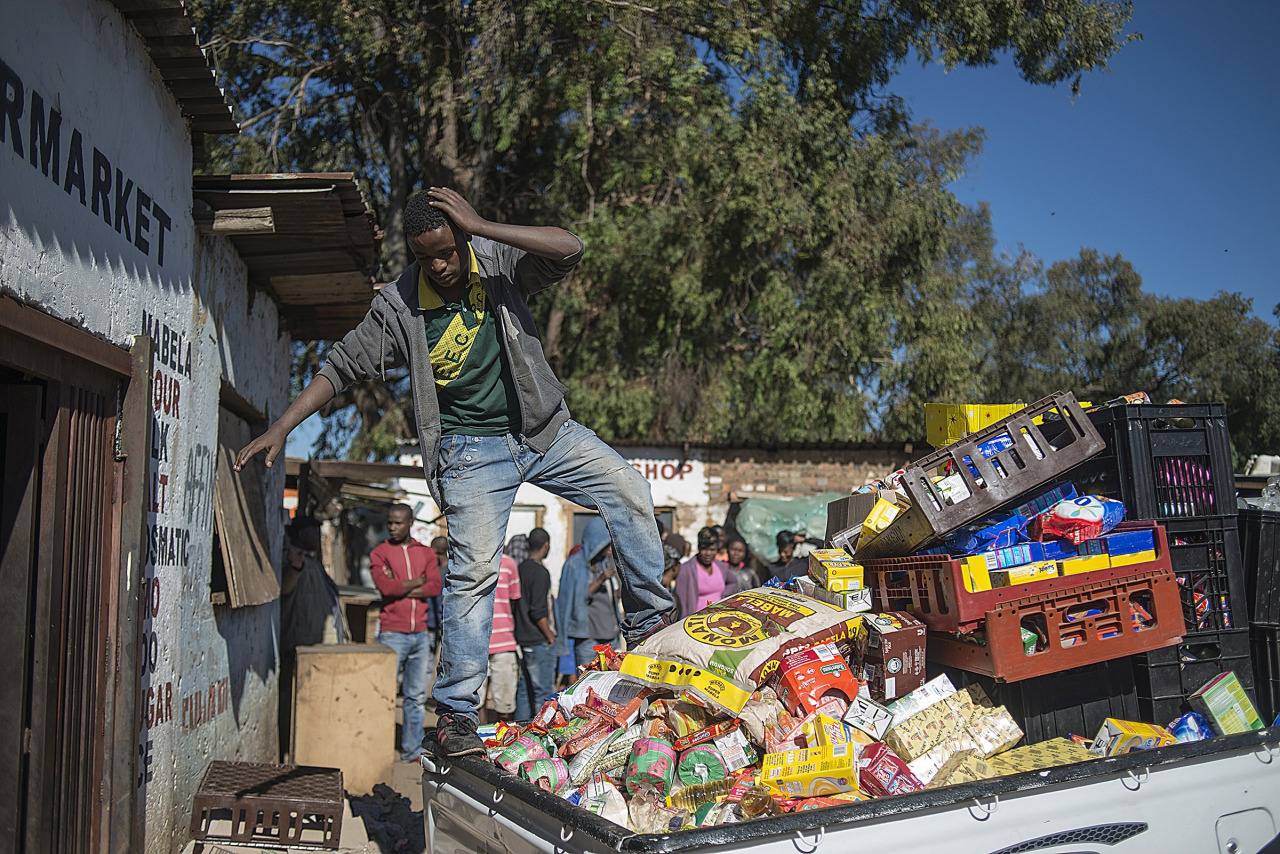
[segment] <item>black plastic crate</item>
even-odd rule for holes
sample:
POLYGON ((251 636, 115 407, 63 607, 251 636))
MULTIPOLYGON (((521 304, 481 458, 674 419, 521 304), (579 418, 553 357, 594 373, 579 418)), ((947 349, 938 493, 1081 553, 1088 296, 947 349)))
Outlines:
POLYGON ((1172 567, 1178 580, 1186 630, 1183 635, 1188 638, 1199 633, 1248 628, 1249 622, 1245 576, 1242 564, 1237 523, 1233 515, 1165 521, 1172 567))
POLYGON ((1011 683, 997 682, 987 677, 950 667, 937 668, 937 673, 945 673, 959 689, 973 683, 979 683, 995 703, 1005 706, 1024 731, 1026 743, 1034 743, 1056 737, 1067 737, 1074 734, 1092 738, 1107 717, 1125 720, 1141 720, 1134 670, 1129 657, 1114 660, 1011 683))
POLYGON ((1255 626, 1251 628, 1252 658, 1256 683, 1256 704, 1260 716, 1269 726, 1280 714, 1280 629, 1266 626, 1255 626))
POLYGON ((1134 656, 1133 661, 1140 719, 1163 726, 1190 710, 1186 699, 1216 675, 1229 671, 1234 672, 1251 699, 1255 698, 1250 630, 1246 628, 1216 632, 1208 632, 1189 637, 1181 644, 1134 656))
POLYGON ((1280 628, 1280 512, 1251 508, 1239 510, 1238 521, 1244 577, 1246 581, 1248 612, 1254 624, 1280 628))
POLYGON ((1128 518, 1161 520, 1235 514, 1235 485, 1225 407, 1221 404, 1183 404, 1114 406, 1088 410, 1090 419, 1108 446, 1105 451, 1067 474, 1082 494, 1100 494, 1121 499, 1126 504, 1128 518))

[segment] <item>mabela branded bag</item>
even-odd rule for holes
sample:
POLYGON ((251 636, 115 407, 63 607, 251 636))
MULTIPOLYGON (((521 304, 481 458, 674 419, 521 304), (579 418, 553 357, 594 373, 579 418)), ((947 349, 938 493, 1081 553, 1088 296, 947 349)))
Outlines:
POLYGON ((823 642, 840 643, 848 641, 858 627, 861 617, 831 604, 784 589, 761 587, 732 595, 656 633, 623 659, 622 675, 648 685, 688 690, 701 700, 735 715, 742 710, 752 693, 775 672, 784 656, 823 642))

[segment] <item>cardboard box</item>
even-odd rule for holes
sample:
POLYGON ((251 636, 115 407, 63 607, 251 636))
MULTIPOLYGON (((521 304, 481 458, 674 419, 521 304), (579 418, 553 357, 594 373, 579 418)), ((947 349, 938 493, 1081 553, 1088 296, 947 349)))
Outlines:
POLYGON ((1109 555, 1110 566, 1114 568, 1136 564, 1150 562, 1156 560, 1156 552, 1152 550, 1124 555, 1109 555))
POLYGON ((956 689, 948 677, 943 673, 903 697, 891 703, 887 707, 892 716, 892 723, 896 724, 904 721, 947 697, 956 693, 956 689))
POLYGON ((949 769, 943 769, 933 781, 929 788, 938 788, 946 786, 989 779, 1000 775, 988 761, 978 757, 975 752, 964 756, 956 766, 949 769))
POLYGON ((911 771, 926 787, 937 778, 949 776, 968 757, 977 756, 977 746, 969 737, 962 735, 941 742, 908 764, 911 771))
POLYGON ((888 527, 900 514, 904 508, 894 501, 881 496, 877 500, 863 522, 863 536, 870 540, 888 527))
POLYGON ((926 753, 939 743, 968 733, 966 716, 961 713, 964 707, 970 705, 966 699, 960 699, 957 694, 953 694, 899 723, 894 723, 886 732, 883 741, 899 756, 909 762, 926 753))
POLYGON ((873 698, 880 702, 892 701, 913 691, 924 683, 926 626, 906 612, 896 611, 879 614, 867 613, 863 617, 854 636, 855 655, 870 689, 873 698))
POLYGON ((971 555, 961 559, 961 565, 962 575, 966 589, 970 592, 982 592, 991 590, 993 586, 989 567, 983 555, 971 555))
POLYGON ((855 749, 852 744, 846 743, 818 748, 794 750, 765 754, 761 767, 760 782, 774 792, 785 796, 800 797, 828 796, 859 789, 855 767, 855 749))
POLYGON ((1144 530, 1122 531, 1110 533, 1084 542, 1079 546, 1082 553, 1094 555, 1103 554, 1121 556, 1155 551, 1154 532, 1148 528, 1144 530))
POLYGON ((1207 717, 1217 732, 1222 735, 1236 734, 1266 728, 1234 672, 1228 672, 1217 675, 1188 698, 1192 708, 1207 717))
POLYGON ((836 693, 848 702, 858 695, 860 685, 845 658, 834 645, 825 643, 785 656, 778 669, 777 691, 779 698, 791 712, 802 715, 817 711, 828 694, 836 693))
POLYGON ((874 492, 852 494, 828 503, 827 508, 827 525, 825 535, 826 541, 831 541, 837 533, 856 527, 860 529, 862 523, 878 499, 878 494, 874 492))
POLYGON ((1111 564, 1108 554, 1087 554, 1066 559, 1058 562, 1060 576, 1067 576, 1081 574, 1110 568, 1111 564))
POLYGON ((1013 586, 1051 579, 1058 577, 1058 561, 1043 561, 1022 566, 990 571, 990 577, 993 588, 1013 586))
POLYGON ((819 550, 810 554, 809 575, 821 586, 829 590, 837 592, 849 590, 859 590, 865 588, 865 571, 862 565, 853 561, 841 548, 840 550, 819 550), (820 557, 824 553, 832 556, 820 557))
POLYGON ((1177 743, 1175 737, 1164 727, 1146 723, 1106 718, 1088 750, 1095 756, 1114 756, 1126 754, 1133 751, 1153 749, 1177 743))
POLYGON ((988 766, 1000 775, 1011 774, 1038 770, 1090 760, 1096 758, 1088 749, 1070 739, 1062 738, 1055 738, 1042 742, 1023 746, 986 759, 988 766))
POLYGON ((893 715, 891 711, 867 697, 860 694, 851 703, 849 708, 844 717, 844 722, 875 740, 882 740, 893 719, 893 715))

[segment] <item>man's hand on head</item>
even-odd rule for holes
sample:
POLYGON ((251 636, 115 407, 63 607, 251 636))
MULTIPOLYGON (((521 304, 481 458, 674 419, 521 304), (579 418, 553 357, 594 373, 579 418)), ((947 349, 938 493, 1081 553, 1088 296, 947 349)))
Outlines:
POLYGON ((487 221, 480 217, 463 196, 450 188, 440 187, 430 187, 427 192, 432 206, 442 211, 457 227, 470 234, 482 234, 487 221))

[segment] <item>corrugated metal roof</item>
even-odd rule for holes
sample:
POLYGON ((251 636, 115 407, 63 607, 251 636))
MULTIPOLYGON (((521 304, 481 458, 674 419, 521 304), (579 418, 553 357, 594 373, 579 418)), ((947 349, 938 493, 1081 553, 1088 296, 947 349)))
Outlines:
POLYGON ((382 233, 351 172, 244 175, 210 175, 193 177, 196 223, 209 228, 218 212, 270 211, 269 224, 254 232, 227 234, 249 268, 251 280, 273 293, 295 339, 339 339, 363 317, 374 295, 382 233))
POLYGON ((215 71, 201 47, 185 2, 181 0, 111 0, 141 36, 160 75, 176 99, 193 132, 216 134, 237 134, 240 129, 223 89, 218 85, 215 71))

